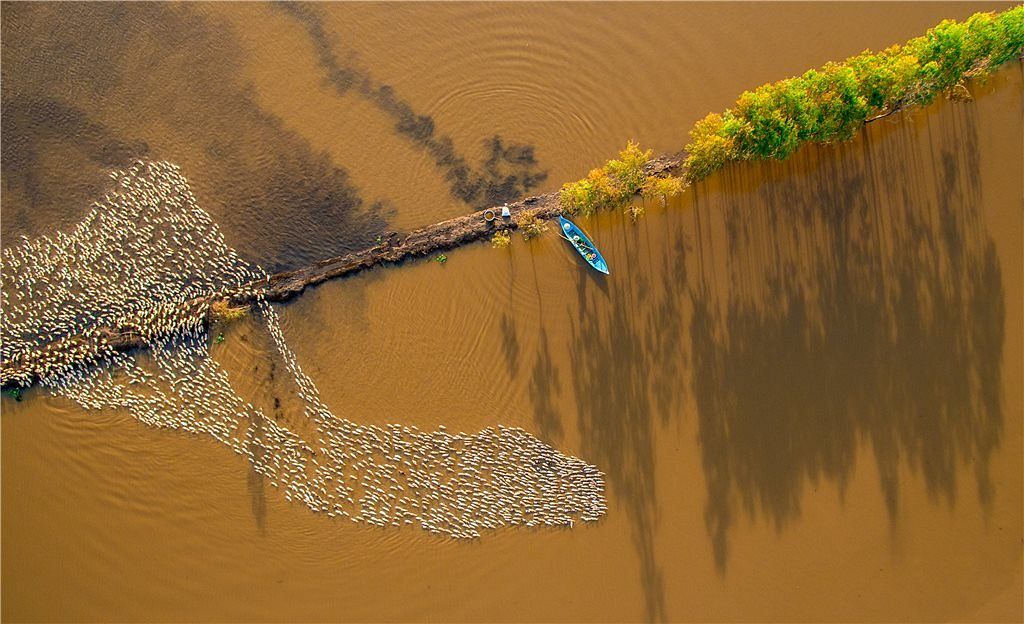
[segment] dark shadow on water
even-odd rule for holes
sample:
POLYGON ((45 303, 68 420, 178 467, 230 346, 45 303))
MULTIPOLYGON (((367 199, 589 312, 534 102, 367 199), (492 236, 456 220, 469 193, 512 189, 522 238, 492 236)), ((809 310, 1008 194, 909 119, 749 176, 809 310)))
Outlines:
POLYGON ((561 393, 561 382, 559 370, 554 365, 551 354, 547 330, 542 326, 540 330, 539 340, 535 362, 532 368, 529 389, 534 417, 541 438, 552 443, 556 443, 560 441, 563 435, 561 418, 556 408, 556 397, 561 393))
POLYGON ((507 311, 503 313, 499 322, 499 326, 502 338, 502 350, 510 378, 514 378, 518 373, 520 361, 520 353, 521 349, 513 314, 507 311))
POLYGON ((646 321, 644 345, 651 366, 656 372, 648 377, 649 388, 662 424, 666 424, 680 415, 686 394, 685 375, 689 362, 685 341, 684 322, 682 301, 689 286, 687 258, 692 249, 690 238, 680 221, 668 225, 669 229, 661 243, 666 247, 659 252, 660 262, 655 266, 653 259, 656 255, 653 249, 648 258, 652 259, 652 275, 659 276, 658 283, 652 286, 652 293, 648 298, 650 309, 646 321))
MULTIPOLYGON (((767 522, 780 532, 799 518, 808 488, 832 484, 843 499, 861 448, 873 455, 890 524, 899 522, 901 470, 919 476, 934 502, 951 507, 958 502, 958 474, 973 472, 980 508, 990 510, 995 489, 987 467, 1003 433, 1001 384, 1005 305, 999 261, 979 215, 982 201, 974 108, 949 105, 921 116, 916 126, 880 127, 850 145, 804 150, 790 162, 741 166, 696 189, 686 212, 664 217, 656 236, 623 222, 610 230, 621 234, 612 278, 598 283, 581 266, 568 341, 571 365, 560 377, 573 385, 583 455, 608 475, 610 511, 629 518, 648 620, 665 619, 666 591, 654 537, 663 519, 656 496, 656 439, 682 420, 682 407, 693 402, 706 490, 705 523, 717 569, 726 574, 731 534, 743 519, 767 522)), ((546 427, 545 393, 531 392, 537 427, 546 427)))
POLYGON ((516 378, 520 369, 521 346, 513 308, 516 300, 515 295, 515 285, 516 275, 515 266, 510 248, 506 252, 507 277, 495 279, 505 279, 507 283, 507 296, 499 325, 501 336, 502 351, 506 365, 507 371, 510 379, 516 378))
MULTIPOLYGON (((80 197, 98 198, 108 189, 110 179, 104 171, 126 165, 136 158, 146 156, 150 150, 144 142, 123 140, 109 127, 92 119, 83 110, 55 99, 31 99, 3 98, 0 112, 3 140, 0 146, 4 193, 16 193, 21 201, 4 202, 4 220, 19 226, 16 233, 33 238, 50 233, 55 226, 66 226, 78 220, 85 211, 80 197), (82 174, 62 179, 48 171, 48 161, 64 162, 71 168, 85 164, 82 174)), ((6 236, 15 234, 14 229, 9 225, 3 229, 6 236)))
POLYGON ((720 188, 698 198, 696 212, 710 223, 697 234, 706 247, 706 267, 691 289, 692 384, 698 410, 700 446, 707 487, 706 523, 717 567, 724 574, 728 562, 729 536, 741 515, 768 522, 780 531, 800 516, 805 486, 830 482, 843 497, 860 445, 866 442, 874 457, 890 522, 899 521, 901 465, 922 478, 930 497, 951 507, 957 500, 959 467, 973 470, 982 510, 990 510, 994 487, 987 468, 1002 435, 1001 372, 1004 331, 1004 296, 998 257, 980 219, 981 195, 975 107, 947 104, 907 125, 873 128, 862 141, 833 148, 807 149, 785 164, 738 167, 719 177, 720 188), (715 258, 710 242, 714 219, 722 220, 724 257, 715 258))
POLYGON ((41 233, 77 221, 104 186, 108 170, 137 157, 164 159, 180 164, 200 202, 224 230, 228 243, 270 271, 292 268, 369 245, 385 228, 386 206, 364 202, 345 171, 258 104, 250 85, 241 79, 245 55, 230 26, 204 13, 199 5, 105 3, 56 5, 4 4, 2 51, 4 238, 41 233))
MULTIPOLYGON (((266 502, 266 478, 250 465, 247 474, 247 486, 250 497, 251 509, 257 529, 261 535, 266 535, 266 519, 267 515, 266 502)), ((263 462, 266 451, 261 447, 255 444, 251 444, 248 450, 252 453, 253 463, 263 462)), ((252 428, 256 436, 261 436, 263 432, 263 417, 257 414, 253 419, 252 428)))
POLYGON ((626 254, 618 254, 622 264, 609 279, 582 266, 577 276, 576 305, 569 310, 572 330, 568 341, 571 365, 570 375, 577 404, 577 424, 581 435, 583 456, 603 469, 609 484, 609 500, 612 510, 623 510, 630 522, 633 545, 640 563, 639 577, 645 600, 645 619, 655 621, 667 619, 664 580, 655 543, 656 530, 661 519, 656 499, 656 438, 662 424, 681 417, 680 408, 685 391, 685 380, 680 373, 679 362, 664 362, 679 357, 680 338, 683 334, 686 273, 683 266, 689 245, 681 228, 671 228, 657 246, 644 245, 641 227, 627 224, 624 217, 611 231, 619 231, 626 254), (659 266, 660 273, 629 269, 624 262, 659 266))
POLYGON ((457 151, 450 136, 438 132, 433 118, 416 112, 410 103, 400 98, 392 86, 378 83, 368 71, 341 63, 333 41, 336 36, 325 28, 319 10, 305 4, 288 2, 274 5, 303 24, 328 81, 340 97, 351 92, 368 101, 393 121, 395 132, 430 154, 436 166, 444 176, 453 197, 473 207, 482 208, 497 205, 526 195, 547 179, 547 172, 539 168, 532 145, 506 142, 499 134, 482 141, 485 154, 477 167, 471 166, 466 157, 457 151))

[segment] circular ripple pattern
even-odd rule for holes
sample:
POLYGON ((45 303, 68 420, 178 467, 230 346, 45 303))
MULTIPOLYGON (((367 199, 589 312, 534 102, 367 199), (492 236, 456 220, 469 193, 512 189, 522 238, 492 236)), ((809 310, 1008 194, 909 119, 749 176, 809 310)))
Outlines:
POLYGON ((100 325, 132 328, 146 339, 152 356, 107 352, 103 367, 54 366, 43 378, 43 386, 90 409, 126 409, 145 424, 208 435, 248 458, 254 469, 283 491, 287 500, 300 501, 316 512, 379 526, 411 525, 459 538, 479 537, 481 531, 506 526, 571 526, 578 521, 595 521, 606 512, 603 475, 595 466, 560 452, 522 429, 497 427, 471 434, 421 430, 407 425, 364 426, 332 414, 286 344, 276 312, 266 300, 258 300, 253 313, 262 321, 294 384, 304 418, 290 428, 248 402, 232 388, 227 372, 209 356, 210 337, 204 326, 205 307, 182 314, 183 302, 238 292, 266 273, 244 261, 226 245, 218 227, 197 204, 180 169, 168 163, 137 162, 130 168, 112 173, 114 187, 70 234, 58 233, 3 250, 3 359, 22 355, 54 340, 75 335, 90 335, 100 325))

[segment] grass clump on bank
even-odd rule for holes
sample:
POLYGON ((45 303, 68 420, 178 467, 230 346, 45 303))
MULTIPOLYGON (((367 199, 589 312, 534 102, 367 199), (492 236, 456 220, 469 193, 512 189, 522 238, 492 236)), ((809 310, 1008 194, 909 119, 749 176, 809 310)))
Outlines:
POLYGON ((249 308, 247 306, 231 307, 229 299, 222 299, 211 304, 209 310, 209 316, 211 320, 216 323, 227 323, 235 321, 244 317, 249 308))
POLYGON ((492 247, 497 248, 507 248, 511 243, 511 235, 505 230, 497 230, 491 238, 492 247))
POLYGON ((667 199, 679 194, 683 191, 684 184, 682 179, 677 177, 657 177, 651 176, 646 179, 641 189, 641 194, 645 199, 658 198, 663 205, 667 202, 667 199))
POLYGON ((729 162, 756 159, 785 159, 805 142, 831 143, 850 139, 868 120, 928 103, 940 94, 959 99, 970 98, 964 83, 967 79, 990 73, 1000 65, 1024 53, 1024 5, 997 14, 978 13, 961 23, 946 19, 922 36, 878 53, 866 51, 841 63, 831 63, 797 77, 766 85, 742 94, 733 107, 720 114, 713 113, 696 123, 690 133, 691 143, 686 146, 687 179, 691 182, 703 179, 729 162))
POLYGON ((513 215, 513 220, 525 240, 528 241, 540 236, 543 232, 547 231, 547 225, 545 221, 537 216, 536 210, 528 210, 513 215))
POLYGON ((563 185, 559 194, 560 205, 565 212, 578 216, 589 216, 599 211, 626 207, 626 211, 634 220, 643 214, 643 206, 628 205, 637 193, 645 190, 644 198, 659 195, 667 197, 681 192, 683 184, 679 178, 660 178, 646 175, 644 170, 651 158, 652 151, 642 151, 637 143, 630 141, 617 159, 609 161, 601 167, 591 170, 586 178, 563 185))
MULTIPOLYGON (((249 306, 231 306, 230 300, 225 298, 212 303, 209 308, 208 317, 211 323, 211 328, 218 328, 222 330, 224 325, 243 318, 249 310, 249 306)), ((213 341, 218 344, 225 342, 225 337, 223 331, 219 331, 213 341)))

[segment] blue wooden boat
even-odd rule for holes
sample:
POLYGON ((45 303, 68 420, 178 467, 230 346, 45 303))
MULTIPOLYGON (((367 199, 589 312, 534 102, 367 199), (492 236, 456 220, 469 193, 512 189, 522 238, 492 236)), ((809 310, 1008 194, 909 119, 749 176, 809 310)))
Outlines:
POLYGON ((605 274, 609 274, 608 265, 603 257, 589 237, 576 225, 564 217, 559 216, 560 233, 562 237, 569 241, 577 251, 591 267, 600 272, 605 274))

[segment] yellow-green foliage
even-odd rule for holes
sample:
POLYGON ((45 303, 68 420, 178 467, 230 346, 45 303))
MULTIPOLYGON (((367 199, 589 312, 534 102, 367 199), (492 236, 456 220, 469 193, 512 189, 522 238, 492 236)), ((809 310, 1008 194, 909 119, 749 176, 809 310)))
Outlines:
POLYGON ((524 239, 528 241, 539 236, 544 232, 547 231, 547 226, 544 221, 535 217, 523 221, 519 226, 521 232, 524 239))
POLYGON ((978 13, 962 23, 946 19, 924 35, 878 53, 866 51, 841 63, 831 63, 797 77, 766 85, 742 94, 733 107, 720 114, 710 114, 693 127, 687 147, 687 175, 690 181, 701 180, 730 161, 767 158, 784 159, 805 142, 829 143, 849 139, 870 118, 897 110, 928 103, 941 93, 963 99, 966 90, 962 82, 967 78, 983 75, 1024 52, 1024 5, 997 14, 978 13))
POLYGON ((493 248, 505 248, 509 246, 511 242, 511 236, 506 230, 498 230, 493 235, 491 240, 493 248))
POLYGON ((637 143, 630 141, 617 159, 610 161, 600 168, 591 170, 586 178, 575 182, 565 184, 560 191, 560 203, 564 211, 574 215, 588 216, 599 210, 616 208, 624 205, 639 191, 645 180, 644 167, 651 158, 651 150, 644 151, 640 149, 637 143))
POLYGON ((648 176, 645 180, 640 192, 644 198, 659 198, 663 200, 673 197, 679 194, 683 191, 683 180, 678 177, 669 176, 663 177, 648 176))
POLYGON ((237 307, 232 307, 228 299, 222 299, 211 304, 209 312, 210 317, 213 321, 224 323, 235 321, 243 317, 249 309, 245 306, 237 307))
MULTIPOLYGON (((735 129, 726 128, 723 116, 712 112, 696 124, 690 132, 691 143, 687 147, 688 156, 686 160, 688 178, 692 180, 702 179, 724 165, 728 161, 736 158, 735 141, 734 137, 736 133, 735 129)), ((734 125, 739 123, 730 115, 729 122, 734 125)))
POLYGON ((652 154, 651 150, 642 151, 637 143, 629 140, 625 149, 619 153, 619 158, 606 163, 603 170, 610 179, 620 195, 628 199, 638 192, 645 180, 644 167, 649 161, 652 154))
POLYGON ((524 239, 528 241, 539 236, 548 229, 545 221, 537 217, 537 210, 528 210, 519 212, 513 215, 513 221, 520 231, 524 239))
MULTIPOLYGON (((646 176, 640 189, 640 194, 645 199, 659 198, 663 204, 669 198, 679 194, 683 191, 684 184, 681 178, 669 176, 660 177, 652 176, 646 176)), ((635 222, 646 213, 644 203, 630 202, 623 211, 635 222)))
POLYGON ((641 203, 629 203, 623 212, 629 216, 634 223, 644 215, 646 210, 645 206, 641 203))

